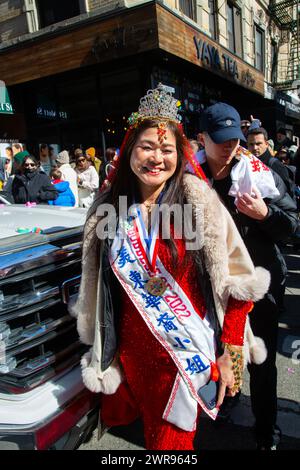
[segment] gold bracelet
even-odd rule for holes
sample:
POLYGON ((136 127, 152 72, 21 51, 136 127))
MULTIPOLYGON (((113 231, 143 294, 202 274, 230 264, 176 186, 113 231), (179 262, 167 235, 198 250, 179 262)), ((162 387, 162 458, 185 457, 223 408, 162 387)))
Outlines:
POLYGON ((235 346, 227 343, 224 343, 224 350, 226 349, 228 351, 233 365, 232 366, 235 382, 233 388, 232 386, 231 391, 235 392, 239 391, 242 385, 243 373, 243 367, 244 363, 243 356, 243 348, 239 346, 235 346))

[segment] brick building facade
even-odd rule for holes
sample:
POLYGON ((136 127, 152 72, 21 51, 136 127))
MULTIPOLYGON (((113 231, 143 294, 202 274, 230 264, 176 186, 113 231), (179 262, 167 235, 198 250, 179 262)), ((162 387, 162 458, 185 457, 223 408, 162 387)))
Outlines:
MULTIPOLYGON (((23 122, 23 137, 31 141, 36 134, 39 141, 56 138, 61 145, 71 145, 78 130, 83 128, 78 113, 86 113, 89 108, 94 120, 92 127, 100 124, 102 136, 100 140, 98 130, 86 135, 86 141, 98 145, 114 143, 106 125, 110 106, 120 106, 118 120, 136 105, 137 95, 160 79, 172 88, 183 102, 184 120, 191 135, 196 131, 200 113, 204 106, 219 99, 232 102, 244 117, 254 114, 260 117, 274 135, 276 128, 285 125, 291 135, 299 135, 300 106, 295 78, 287 83, 288 68, 291 61, 291 31, 282 27, 274 2, 265 0, 146 0, 0 0, 0 79, 5 81, 12 95, 15 112, 23 122), (67 112, 75 95, 67 90, 73 87, 88 105, 78 104, 78 111, 67 112), (128 99, 109 96, 118 88, 127 87, 128 99), (28 111, 31 105, 26 98, 32 89, 37 111, 28 111), (57 120, 42 122, 43 105, 50 116, 56 116, 57 120), (91 96, 95 96, 95 102, 91 103, 91 96), (66 130, 68 126, 75 131, 66 130), (92 84, 89 72, 93 77, 92 84)), ((295 15, 295 3, 291 0, 289 9, 291 16, 295 15)), ((120 126, 114 132, 120 140, 120 126)))

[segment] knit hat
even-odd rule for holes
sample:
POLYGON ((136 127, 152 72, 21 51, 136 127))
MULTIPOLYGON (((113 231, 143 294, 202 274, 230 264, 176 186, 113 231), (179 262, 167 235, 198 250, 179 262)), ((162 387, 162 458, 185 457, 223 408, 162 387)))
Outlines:
POLYGON ((93 158, 95 157, 95 154, 96 152, 94 147, 91 147, 89 148, 85 151, 86 155, 87 155, 93 158))
POLYGON ((21 165, 22 164, 24 159, 26 158, 24 157, 30 156, 29 152, 25 150, 26 151, 23 151, 19 152, 14 155, 14 160, 17 164, 21 165))
POLYGON ((64 150, 63 149, 56 157, 56 162, 62 164, 69 164, 70 158, 69 160, 69 155, 68 151, 64 150))

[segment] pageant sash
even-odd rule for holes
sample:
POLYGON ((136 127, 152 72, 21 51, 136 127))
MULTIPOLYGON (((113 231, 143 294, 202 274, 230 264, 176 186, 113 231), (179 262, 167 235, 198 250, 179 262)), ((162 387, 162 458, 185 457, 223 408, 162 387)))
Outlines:
POLYGON ((156 205, 154 210, 151 215, 152 223, 149 235, 145 226, 141 212, 140 208, 137 205, 135 213, 136 214, 134 226, 139 239, 143 247, 145 254, 145 259, 148 265, 154 273, 156 269, 156 263, 158 252, 158 244, 159 222, 159 207, 160 206, 156 205))
POLYGON ((155 269, 147 257, 143 233, 136 217, 132 222, 120 220, 118 233, 111 247, 110 258, 111 267, 122 286, 152 333, 171 356, 178 370, 171 395, 163 416, 168 421, 185 430, 194 430, 197 416, 197 402, 213 420, 217 417, 218 408, 208 409, 198 395, 198 390, 210 380, 211 364, 215 362, 215 349, 214 332, 207 318, 202 319, 195 311, 188 297, 164 266, 157 255, 155 269), (163 280, 165 287, 164 292, 160 295, 152 295, 147 289, 147 283, 155 278, 163 280))

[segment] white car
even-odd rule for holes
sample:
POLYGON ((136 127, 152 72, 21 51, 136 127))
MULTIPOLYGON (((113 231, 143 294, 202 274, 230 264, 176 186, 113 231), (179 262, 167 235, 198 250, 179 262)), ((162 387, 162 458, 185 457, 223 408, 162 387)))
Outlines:
POLYGON ((89 436, 97 424, 99 405, 99 395, 90 393, 84 386, 81 379, 80 359, 86 348, 79 340, 76 328, 76 321, 69 315, 67 307, 69 299, 77 294, 81 273, 81 251, 83 227, 86 216, 86 209, 40 205, 34 206, 12 205, 3 197, 0 201, 0 449, 75 449, 89 436))

